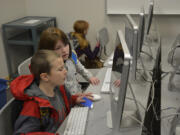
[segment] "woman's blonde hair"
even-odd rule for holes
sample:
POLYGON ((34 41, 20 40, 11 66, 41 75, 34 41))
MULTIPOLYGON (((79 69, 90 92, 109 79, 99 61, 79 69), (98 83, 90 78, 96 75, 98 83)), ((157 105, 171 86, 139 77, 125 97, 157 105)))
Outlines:
POLYGON ((83 49, 88 46, 89 43, 86 39, 84 32, 86 29, 87 31, 89 27, 89 23, 87 21, 81 20, 77 20, 74 24, 74 26, 73 27, 75 32, 72 32, 72 36, 75 36, 77 39, 79 43, 81 49, 83 49))

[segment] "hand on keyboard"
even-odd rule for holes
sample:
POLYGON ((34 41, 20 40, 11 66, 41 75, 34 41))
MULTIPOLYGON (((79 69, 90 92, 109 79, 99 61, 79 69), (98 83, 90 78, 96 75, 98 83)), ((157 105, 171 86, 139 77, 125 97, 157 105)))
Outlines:
POLYGON ((91 77, 90 79, 90 83, 93 85, 97 85, 101 82, 100 81, 99 79, 95 77, 91 77))

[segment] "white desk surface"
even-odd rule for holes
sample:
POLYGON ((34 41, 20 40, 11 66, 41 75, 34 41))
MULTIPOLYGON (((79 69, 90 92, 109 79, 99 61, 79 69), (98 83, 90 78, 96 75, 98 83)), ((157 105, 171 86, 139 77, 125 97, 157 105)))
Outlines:
MULTIPOLYGON (((98 86, 94 86, 90 85, 87 89, 87 92, 92 92, 98 94, 100 94, 102 98, 100 101, 94 102, 94 108, 89 111, 89 113, 86 128, 86 135, 112 135, 112 129, 110 129, 108 128, 106 123, 107 119, 107 113, 110 109, 110 98, 109 94, 101 94, 100 92, 105 75, 105 73, 108 67, 103 67, 105 68, 100 69, 97 75, 95 76, 98 77, 100 79, 100 83, 98 86)), ((142 105, 146 108, 148 98, 150 87, 150 83, 146 82, 143 82, 139 83, 131 83, 133 88, 133 90, 138 101, 140 101, 142 105)), ((139 128, 124 130, 122 132, 123 135, 132 135, 130 134, 136 135, 140 135, 142 130, 142 129, 140 126, 139 128)), ((145 114, 145 110, 140 106, 139 106, 142 119, 144 119, 145 114)), ((57 133, 62 133, 66 122, 64 122, 62 126, 58 129, 57 133)), ((128 97, 132 97, 130 91, 128 87, 127 93, 128 97)), ((132 106, 130 108, 134 107, 135 109, 135 104, 132 103, 134 102, 130 100, 131 103, 128 105, 132 106)), ((129 100, 126 99, 126 104, 129 100)), ((125 105, 125 107, 129 108, 129 107, 125 105)))
MULTIPOLYGON (((98 134, 105 135, 109 135, 113 134, 111 132, 112 130, 108 128, 106 123, 107 119, 107 113, 110 109, 110 98, 109 94, 104 94, 100 93, 101 87, 102 87, 103 79, 105 75, 104 72, 106 72, 107 68, 103 68, 98 72, 97 77, 101 79, 101 81, 100 85, 96 86, 94 86, 90 85, 87 89, 87 91, 95 93, 100 94, 102 98, 100 101, 94 102, 94 108, 89 111, 89 113, 86 131, 86 135, 100 135, 98 134)), ((140 101, 142 105, 146 108, 148 98, 150 87, 150 83, 146 83, 144 82, 140 84, 132 83, 133 90, 138 101, 140 101)), ((143 128, 135 128, 137 129, 129 130, 123 130, 122 133, 124 135, 131 135, 129 134, 140 135, 141 133, 141 129, 143 128)), ((142 119, 144 119, 145 110, 139 106, 142 119)), ((129 107, 125 105, 125 108, 136 108, 132 101, 131 100, 129 105, 132 107, 129 107)), ((127 95, 128 97, 132 97, 130 91, 129 86, 127 90, 127 95)), ((126 100, 126 104, 128 101, 130 100, 126 100)))

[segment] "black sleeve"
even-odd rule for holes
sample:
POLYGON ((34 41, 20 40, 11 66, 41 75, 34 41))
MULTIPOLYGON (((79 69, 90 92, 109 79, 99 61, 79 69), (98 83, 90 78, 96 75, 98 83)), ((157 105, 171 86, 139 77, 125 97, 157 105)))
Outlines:
POLYGON ((95 47, 94 51, 92 52, 89 44, 87 47, 83 49, 84 52, 86 56, 90 59, 94 59, 97 55, 99 51, 99 47, 95 47))

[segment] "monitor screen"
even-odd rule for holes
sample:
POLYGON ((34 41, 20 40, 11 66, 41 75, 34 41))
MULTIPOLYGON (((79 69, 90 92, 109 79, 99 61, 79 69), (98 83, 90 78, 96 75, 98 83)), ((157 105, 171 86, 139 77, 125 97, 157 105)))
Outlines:
POLYGON ((161 75, 160 76, 161 72, 161 38, 160 41, 160 45, 157 51, 155 63, 153 69, 153 75, 152 79, 153 81, 157 79, 159 75, 160 77, 161 75))
POLYGON ((139 57, 141 50, 142 52, 143 41, 144 41, 145 27, 145 17, 144 10, 140 12, 142 13, 139 14, 139 24, 138 28, 139 26, 138 37, 138 55, 139 57))
POLYGON ((116 48, 114 52, 113 65, 112 64, 111 81, 110 87, 111 107, 111 116, 112 120, 113 132, 119 132, 119 129, 121 124, 124 107, 125 101, 126 93, 128 82, 129 73, 130 65, 130 61, 132 58, 126 43, 125 38, 122 32, 123 31, 118 31, 118 33, 116 39, 116 48))
POLYGON ((132 58, 133 56, 131 69, 132 75, 132 80, 136 80, 136 72, 137 64, 138 48, 138 27, 135 21, 131 16, 132 15, 126 15, 127 21, 127 22, 125 26, 125 39, 128 47, 130 51, 132 58))
POLYGON ((154 4, 152 0, 151 0, 149 4, 149 8, 147 21, 147 25, 146 34, 148 35, 151 27, 153 15, 154 4))
MULTIPOLYGON (((161 119, 160 120, 156 118, 161 118, 161 40, 160 41, 160 45, 157 51, 156 59, 155 62, 152 75, 152 81, 150 89, 149 97, 148 99, 147 108, 148 108, 146 113, 145 114, 144 122, 143 124, 146 128, 150 135, 151 134, 160 134, 161 130, 161 119), (152 127, 151 125, 156 125, 152 127), (152 112, 156 112, 157 113, 152 113, 152 112), (151 123, 153 124, 148 124, 151 123)), ((174 121, 175 120, 171 121, 174 122, 174 121)))

